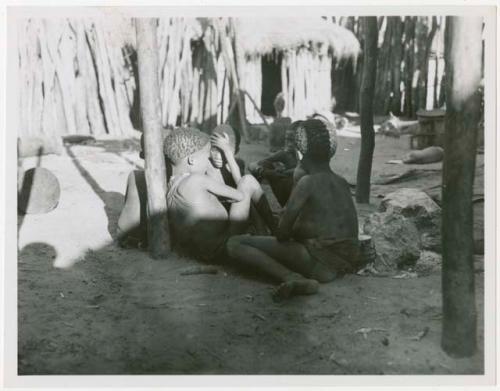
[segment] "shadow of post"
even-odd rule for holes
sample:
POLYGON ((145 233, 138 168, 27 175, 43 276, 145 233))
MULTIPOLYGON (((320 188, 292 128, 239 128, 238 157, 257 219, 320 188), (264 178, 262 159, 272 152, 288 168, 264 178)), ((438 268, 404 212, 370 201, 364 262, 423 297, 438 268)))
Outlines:
POLYGON ((114 240, 116 236, 117 221, 116 214, 113 210, 113 206, 120 205, 123 200, 123 196, 120 192, 105 191, 86 169, 83 166, 73 152, 70 146, 65 145, 66 150, 76 168, 84 179, 103 203, 104 209, 107 219, 107 228, 110 235, 114 240))

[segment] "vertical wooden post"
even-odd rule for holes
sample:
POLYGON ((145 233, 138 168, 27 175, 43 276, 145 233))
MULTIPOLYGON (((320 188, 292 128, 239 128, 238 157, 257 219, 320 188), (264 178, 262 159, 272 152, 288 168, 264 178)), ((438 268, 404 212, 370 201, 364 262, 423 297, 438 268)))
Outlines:
POLYGON ((401 91, 400 87, 401 81, 401 64, 404 52, 404 48, 402 40, 403 34, 403 22, 400 16, 392 17, 394 20, 394 26, 392 58, 392 89, 394 94, 393 99, 391 103, 391 111, 396 115, 401 115, 401 91))
POLYGON ((373 106, 375 87, 377 60, 377 48, 378 34, 377 17, 363 17, 364 43, 364 53, 363 72, 361 85, 360 100, 361 141, 361 147, 358 165, 357 175, 356 196, 356 201, 360 203, 369 203, 370 197, 370 183, 375 137, 373 125, 373 106))
POLYGON ((414 63, 415 41, 415 36, 416 16, 407 16, 405 19, 404 33, 405 37, 404 49, 405 53, 404 58, 404 73, 405 77, 404 86, 404 109, 403 111, 406 116, 412 117, 414 116, 412 99, 413 97, 413 87, 412 83, 413 81, 414 63))
POLYGON ((479 91, 481 77, 482 17, 447 17, 445 35, 446 87, 446 118, 442 200, 443 200, 442 233, 443 262, 442 273, 443 305, 443 324, 441 345, 445 352, 456 357, 472 356, 476 348, 476 325, 475 292, 473 261, 473 216, 472 201, 475 166, 477 131, 481 116, 480 111, 481 99, 479 91))
POLYGON ((153 258, 161 258, 167 255, 170 248, 168 230, 166 196, 166 174, 163 150, 163 138, 161 130, 161 115, 160 96, 158 76, 158 51, 156 33, 156 19, 148 18, 139 18, 135 20, 136 26, 138 65, 140 89, 141 112, 143 125, 145 161, 145 173, 148 197, 148 240, 150 253, 153 258))

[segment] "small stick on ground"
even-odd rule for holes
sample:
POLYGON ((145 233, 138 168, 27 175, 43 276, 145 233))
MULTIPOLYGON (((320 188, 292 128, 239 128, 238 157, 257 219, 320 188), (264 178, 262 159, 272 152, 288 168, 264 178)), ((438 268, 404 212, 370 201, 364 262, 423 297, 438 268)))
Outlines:
POLYGON ((183 269, 180 273, 180 275, 185 276, 189 275, 208 274, 216 274, 218 273, 218 269, 216 267, 212 266, 192 266, 194 267, 190 267, 183 269))

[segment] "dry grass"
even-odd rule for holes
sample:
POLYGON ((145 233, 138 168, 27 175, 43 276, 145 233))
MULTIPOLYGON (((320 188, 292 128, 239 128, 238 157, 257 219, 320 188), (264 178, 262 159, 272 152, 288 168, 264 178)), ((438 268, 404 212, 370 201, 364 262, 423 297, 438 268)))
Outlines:
POLYGON ((235 24, 244 50, 247 55, 257 55, 270 54, 274 49, 283 51, 304 46, 318 51, 332 50, 335 56, 340 58, 349 57, 354 57, 359 53, 360 45, 354 34, 350 31, 338 25, 320 18, 237 18, 235 24))

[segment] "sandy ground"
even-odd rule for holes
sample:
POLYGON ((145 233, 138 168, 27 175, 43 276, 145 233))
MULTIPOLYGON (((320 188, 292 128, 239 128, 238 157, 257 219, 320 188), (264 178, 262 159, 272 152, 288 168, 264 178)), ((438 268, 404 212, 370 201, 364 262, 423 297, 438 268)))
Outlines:
MULTIPOLYGON (((351 275, 330 284, 322 285, 318 295, 296 298, 284 303, 274 303, 270 295, 273 285, 257 276, 220 268, 216 275, 181 276, 181 271, 197 262, 173 255, 164 260, 153 260, 143 251, 119 249, 113 242, 117 219, 122 206, 128 172, 142 164, 137 155, 137 141, 107 141, 91 146, 74 146, 61 156, 44 156, 40 165, 53 171, 61 183, 61 199, 58 207, 49 214, 19 218, 18 298, 19 374, 478 374, 483 373, 483 274, 480 265, 476 268, 476 289, 478 316, 478 351, 472 358, 451 359, 440 348, 441 320, 441 284, 439 270, 424 277, 405 279, 351 275), (428 333, 421 339, 413 338, 428 327, 428 333), (372 328, 366 335, 357 331, 364 328, 372 328)), ((392 185, 372 185, 372 204, 358 207, 360 219, 376 209, 380 197, 399 187, 417 187, 425 190, 439 202, 441 163, 417 167, 427 171, 414 180, 392 185)), ((401 172, 411 166, 385 164, 388 160, 401 158, 408 149, 408 138, 388 139, 377 136, 373 175, 374 180, 384 174, 401 172)), ((338 153, 331 163, 335 170, 354 184, 360 139, 340 138, 338 153)), ((248 161, 264 157, 268 151, 264 145, 242 145, 241 156, 248 161)), ((475 194, 483 194, 483 157, 478 155, 475 194)), ((475 204, 475 236, 482 236, 483 210, 481 202, 475 204)), ((24 167, 36 165, 36 159, 25 159, 24 167)))

